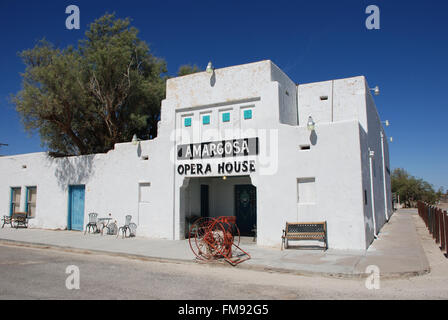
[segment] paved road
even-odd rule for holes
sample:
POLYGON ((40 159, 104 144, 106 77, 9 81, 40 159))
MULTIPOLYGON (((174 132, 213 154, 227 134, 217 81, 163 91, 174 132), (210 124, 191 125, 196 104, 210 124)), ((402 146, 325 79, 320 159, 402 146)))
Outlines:
POLYGON ((0 299, 415 299, 448 299, 448 263, 430 238, 426 235, 425 230, 420 230, 424 247, 433 270, 430 274, 414 278, 381 280, 379 290, 367 290, 364 279, 340 279, 272 273, 238 269, 226 265, 216 266, 182 263, 170 263, 138 260, 105 255, 74 253, 61 250, 24 247, 0 244, 0 299), (67 290, 66 285, 66 267, 74 264, 80 269, 80 290, 67 290))

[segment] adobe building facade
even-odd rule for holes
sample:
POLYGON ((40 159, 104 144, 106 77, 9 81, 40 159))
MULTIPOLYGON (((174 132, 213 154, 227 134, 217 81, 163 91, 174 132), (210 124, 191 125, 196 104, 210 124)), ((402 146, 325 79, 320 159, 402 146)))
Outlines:
POLYGON ((88 212, 98 212, 100 217, 111 214, 121 226, 127 213, 138 226, 137 234, 146 237, 177 240, 184 239, 191 220, 198 216, 234 216, 243 235, 257 234, 257 245, 280 247, 282 231, 286 222, 304 222, 327 221, 329 248, 366 250, 392 213, 388 145, 380 119, 367 83, 364 76, 299 85, 293 82, 270 60, 173 78, 167 81, 166 99, 162 103, 157 139, 117 144, 109 153, 52 159, 46 152, 0 157, 0 214, 10 214, 14 211, 29 211, 29 227, 40 228, 83 230, 88 221, 88 212))

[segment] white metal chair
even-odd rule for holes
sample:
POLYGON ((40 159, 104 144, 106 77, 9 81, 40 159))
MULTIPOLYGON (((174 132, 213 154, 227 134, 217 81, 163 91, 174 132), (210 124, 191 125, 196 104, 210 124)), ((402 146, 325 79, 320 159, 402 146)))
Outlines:
MULTIPOLYGON (((132 216, 130 215, 126 215, 125 219, 125 223, 124 226, 120 227, 118 230, 117 235, 117 239, 121 231, 122 233, 122 237, 125 239, 128 229, 131 237, 131 231, 130 227, 132 216)), ((133 222, 133 225, 135 225, 135 230, 136 228, 136 226, 133 222)))
POLYGON ((88 233, 87 232, 88 230, 89 234, 91 229, 93 232, 97 232, 98 228, 97 226, 98 220, 98 213, 90 213, 88 214, 89 218, 89 221, 87 225, 86 226, 84 234, 88 233))
POLYGON ((130 233, 129 237, 134 237, 136 236, 136 232, 137 226, 135 223, 130 223, 129 225, 129 229, 130 233))

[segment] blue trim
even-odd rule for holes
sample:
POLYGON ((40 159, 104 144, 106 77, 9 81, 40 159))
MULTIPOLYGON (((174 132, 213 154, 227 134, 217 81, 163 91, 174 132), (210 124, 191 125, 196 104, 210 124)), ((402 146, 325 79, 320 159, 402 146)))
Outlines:
POLYGON ((12 207, 13 199, 13 192, 14 188, 12 186, 10 189, 10 216, 12 216, 13 212, 13 205, 12 207))
POLYGON ((248 109, 250 110, 244 110, 244 118, 245 120, 250 119, 252 119, 252 110, 248 109))
POLYGON ((72 195, 71 190, 72 186, 69 186, 68 191, 68 205, 67 209, 68 214, 67 219, 67 230, 71 230, 71 201, 72 195))
POLYGON ((25 200, 25 211, 27 214, 28 217, 28 193, 29 187, 26 187, 26 192, 25 197, 26 195, 25 200))
POLYGON ((224 113, 222 115, 222 121, 225 122, 230 122, 230 113, 228 112, 224 113))
POLYGON ((85 185, 69 185, 68 188, 68 216, 67 229, 69 230, 73 230, 82 231, 84 227, 85 205, 85 185), (82 190, 82 221, 80 221, 76 220, 74 225, 73 222, 73 218, 78 218, 81 216, 73 216, 72 204, 73 205, 74 190, 82 190))

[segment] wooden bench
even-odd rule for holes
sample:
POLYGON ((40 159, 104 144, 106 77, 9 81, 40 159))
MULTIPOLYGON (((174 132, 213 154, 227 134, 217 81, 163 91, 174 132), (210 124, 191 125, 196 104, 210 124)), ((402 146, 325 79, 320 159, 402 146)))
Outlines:
POLYGON ((28 226, 28 220, 27 213, 23 212, 16 212, 11 215, 13 216, 4 216, 3 218, 3 222, 2 229, 6 223, 11 225, 11 227, 14 227, 13 223, 14 225, 14 222, 17 229, 19 226, 20 225, 24 226, 26 229, 28 226))
POLYGON ((328 247, 327 238, 327 234, 326 221, 322 222, 296 222, 292 223, 290 222, 286 222, 286 226, 283 231, 282 240, 282 248, 288 249, 288 240, 316 240, 323 241, 324 245, 323 249, 326 250, 328 247))

